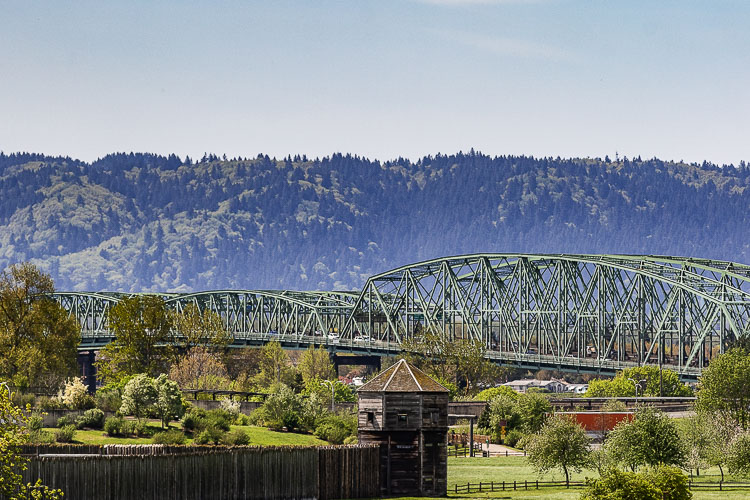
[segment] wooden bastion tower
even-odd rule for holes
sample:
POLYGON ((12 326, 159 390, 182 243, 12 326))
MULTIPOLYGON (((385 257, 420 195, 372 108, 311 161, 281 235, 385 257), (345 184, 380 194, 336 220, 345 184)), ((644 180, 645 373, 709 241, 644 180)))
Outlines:
POLYGON ((447 447, 449 391, 418 369, 402 359, 359 388, 358 438, 361 444, 380 444, 381 495, 416 495, 445 496, 447 492, 447 447))

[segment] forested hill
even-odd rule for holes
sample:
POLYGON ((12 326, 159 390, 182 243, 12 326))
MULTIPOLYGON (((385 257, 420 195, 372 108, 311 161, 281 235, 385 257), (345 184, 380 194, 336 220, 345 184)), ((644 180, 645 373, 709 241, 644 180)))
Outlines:
POLYGON ((312 160, 298 157, 278 160, 267 157, 228 160, 209 155, 198 162, 145 154, 113 154, 90 164, 72 159, 29 154, 0 155, 0 267, 30 259, 51 273, 60 290, 179 291, 232 288, 357 289, 370 274, 429 258, 473 252, 632 253, 673 254, 727 259, 750 263, 750 169, 743 165, 737 168, 669 163, 657 160, 563 159, 520 157, 490 157, 475 153, 423 158, 414 164, 404 159, 383 163, 349 155, 312 160))

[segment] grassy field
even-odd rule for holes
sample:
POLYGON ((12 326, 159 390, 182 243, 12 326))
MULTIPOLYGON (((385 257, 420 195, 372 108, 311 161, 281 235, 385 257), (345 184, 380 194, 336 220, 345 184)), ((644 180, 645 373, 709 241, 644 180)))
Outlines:
MULTIPOLYGON (((540 476, 528 464, 525 457, 495 457, 491 458, 448 458, 448 498, 495 498, 518 499, 532 498, 551 499, 578 499, 583 489, 548 488, 540 490, 496 492, 492 493, 458 494, 452 493, 456 484, 463 485, 469 482, 474 483, 494 481, 498 482, 505 481, 511 483, 515 480, 520 483, 524 481, 564 481, 564 475, 559 472, 552 472, 540 476)), ((750 489, 745 491, 729 492, 709 491, 693 491, 694 500, 706 500, 710 499, 735 500, 750 498, 750 489)), ((581 481, 588 477, 598 477, 598 473, 594 470, 585 470, 580 473, 571 474, 571 481, 581 481)), ((700 480, 718 481, 718 469, 708 471, 709 476, 702 475, 700 480)))
MULTIPOLYGON (((263 427, 245 426, 233 426, 232 429, 242 429, 248 433, 251 445, 270 446, 300 446, 327 445, 328 443, 309 434, 282 432, 276 432, 263 427)), ((133 438, 110 437, 100 430, 77 430, 75 436, 75 443, 100 445, 109 444, 150 444, 154 441, 149 437, 133 438)), ((150 435, 162 430, 159 424, 151 421, 148 426, 150 435)), ((54 434, 55 428, 45 428, 54 434)), ((189 438, 186 444, 191 444, 193 440, 189 438)), ((169 428, 178 429, 174 425, 169 428)))

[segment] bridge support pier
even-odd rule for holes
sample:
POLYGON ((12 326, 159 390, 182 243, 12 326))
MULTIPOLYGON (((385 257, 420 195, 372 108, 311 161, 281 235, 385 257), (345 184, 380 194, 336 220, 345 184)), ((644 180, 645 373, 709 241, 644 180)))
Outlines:
POLYGON ((84 384, 88 387, 89 392, 93 394, 96 389, 96 369, 94 365, 96 357, 96 351, 91 350, 89 351, 82 351, 78 353, 78 357, 77 359, 79 367, 79 371, 83 379, 84 384))

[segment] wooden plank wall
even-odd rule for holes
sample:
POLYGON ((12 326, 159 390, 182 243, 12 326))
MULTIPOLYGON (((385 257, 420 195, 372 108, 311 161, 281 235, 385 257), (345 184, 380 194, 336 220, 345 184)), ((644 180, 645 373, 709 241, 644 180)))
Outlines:
POLYGON ((229 499, 276 499, 309 498, 329 499, 373 497, 380 491, 379 470, 379 450, 377 446, 354 445, 333 447, 247 447, 127 446, 34 447, 25 447, 22 451, 31 456, 28 470, 24 474, 24 481, 33 482, 39 477, 47 486, 63 489, 66 499, 139 500, 174 499, 195 500, 208 498, 229 499))

